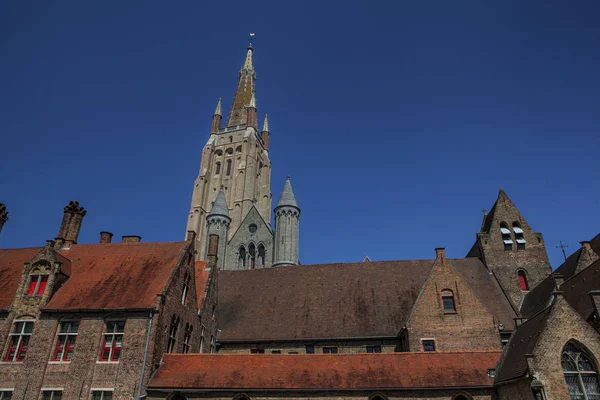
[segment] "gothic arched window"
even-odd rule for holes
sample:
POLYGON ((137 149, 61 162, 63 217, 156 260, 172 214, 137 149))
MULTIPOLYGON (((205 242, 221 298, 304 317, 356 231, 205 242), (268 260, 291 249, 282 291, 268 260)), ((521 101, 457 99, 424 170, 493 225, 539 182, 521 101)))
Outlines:
POLYGON ((585 350, 569 341, 563 350, 562 357, 562 368, 564 373, 571 400, 595 400, 600 399, 600 387, 598 381, 598 373, 595 363, 585 350))
POLYGON ((216 167, 215 174, 220 174, 221 168, 221 162, 216 162, 216 167))
POLYGON ((244 268, 246 265, 246 250, 244 246, 240 246, 238 253, 239 253, 238 265, 240 268, 244 268))
POLYGON ((522 291, 528 291, 529 289, 526 273, 524 270, 519 270, 518 273, 518 278, 520 287, 522 291))
POLYGON ((232 160, 230 159, 229 158, 226 162, 226 174, 228 177, 231 173, 231 168, 232 160))
POLYGON ((249 253, 250 269, 254 269, 255 267, 256 253, 256 249, 254 244, 250 244, 249 246, 248 253, 249 253))
POLYGON ((263 244, 261 244, 258 246, 258 250, 259 264, 262 266, 266 265, 265 264, 265 248, 263 244))

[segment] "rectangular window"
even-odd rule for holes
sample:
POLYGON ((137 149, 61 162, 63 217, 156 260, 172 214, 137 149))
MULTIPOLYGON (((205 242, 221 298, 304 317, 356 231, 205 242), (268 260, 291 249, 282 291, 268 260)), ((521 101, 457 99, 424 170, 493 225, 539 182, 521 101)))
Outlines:
POLYGON ((48 279, 48 275, 31 275, 31 280, 27 292, 27 296, 40 296, 44 294, 46 287, 48 279))
POLYGON ((250 353, 253 354, 264 354, 264 349, 262 349, 254 348, 250 350, 250 353))
POLYGON ((66 362, 70 361, 72 357, 77 336, 78 328, 78 322, 74 321, 70 321, 66 322, 61 322, 59 331, 57 335, 57 339, 55 352, 53 358, 54 361, 59 361, 66 362))
POLYGON ((313 345, 306 345, 306 354, 314 354, 315 352, 315 346, 313 345))
POLYGON ((106 324, 106 331, 104 335, 103 344, 100 361, 113 362, 118 361, 121 353, 125 321, 108 321, 106 324))
POLYGON ((92 400, 112 400, 113 396, 113 391, 105 390, 92 390, 92 400))
POLYGON ((9 346, 6 354, 5 361, 12 362, 22 362, 26 355, 28 349, 28 345, 33 329, 33 321, 14 321, 13 329, 9 335, 9 346))
POLYGON ((323 353, 326 354, 333 354, 338 353, 338 348, 336 347, 323 347, 323 353))
POLYGON ((61 400, 62 398, 62 390, 43 390, 42 393, 42 400, 61 400))
POLYGON ((11 390, 0 390, 0 400, 11 400, 13 391, 11 390))
POLYGON ((444 312, 454 312, 455 310, 454 299, 453 295, 444 295, 443 297, 442 295, 443 306, 444 312))
POLYGON ((366 346, 367 353, 381 353, 381 345, 368 345, 370 346, 366 346))
POLYGON ((422 340, 423 346, 423 351, 435 351, 435 341, 430 339, 426 340, 422 340))

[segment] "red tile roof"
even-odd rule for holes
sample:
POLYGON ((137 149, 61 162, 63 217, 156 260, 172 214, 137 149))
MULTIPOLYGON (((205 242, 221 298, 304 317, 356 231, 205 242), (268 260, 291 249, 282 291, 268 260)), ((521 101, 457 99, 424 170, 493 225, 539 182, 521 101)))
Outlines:
POLYGON ((406 388, 471 387, 491 387, 492 379, 488 377, 487 370, 495 368, 501 351, 460 352, 390 353, 368 354, 259 355, 219 354, 165 354, 163 363, 149 384, 149 388, 216 389, 335 389, 406 388))
POLYGON ((210 271, 205 270, 207 264, 206 260, 200 260, 195 262, 195 282, 197 301, 197 306, 200 310, 202 302, 208 279, 210 271))
POLYGON ((72 275, 46 305, 44 309, 72 310, 76 309, 151 308, 155 305, 157 295, 162 292, 175 267, 183 256, 188 242, 144 242, 136 243, 86 244, 72 246, 70 250, 64 250, 60 253, 72 261, 72 275))
POLYGON ((36 248, 4 249, 0 249, 0 310, 5 310, 10 308, 18 288, 23 270, 24 263, 30 261, 42 248, 36 248))

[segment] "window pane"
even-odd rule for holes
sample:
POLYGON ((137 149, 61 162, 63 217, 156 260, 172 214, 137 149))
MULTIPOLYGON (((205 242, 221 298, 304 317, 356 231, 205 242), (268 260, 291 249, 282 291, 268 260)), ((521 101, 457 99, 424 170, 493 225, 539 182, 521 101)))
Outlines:
POLYGON ((108 391, 104 391, 106 392, 103 392, 103 400, 112 400, 112 392, 108 391))
POLYGON ((120 356, 120 351, 121 353, 120 349, 115 349, 113 353, 112 361, 113 359, 113 361, 117 361, 118 360, 120 356))
MULTIPOLYGON (((116 332, 121 333, 125 332, 124 331, 125 321, 118 321, 116 324, 117 329, 116 332)), ((111 394, 112 397, 112 392, 110 392, 111 394)))
POLYGON ((52 400, 52 392, 50 391, 44 391, 43 394, 43 400, 52 400))
POLYGON ((33 327, 33 322, 25 322, 24 325, 24 332, 27 333, 32 333, 33 327))
POLYGON ((37 294, 40 295, 44 294, 47 283, 48 277, 47 275, 41 277, 41 281, 38 288, 37 294))
POLYGON ((569 393, 572 400, 584 400, 584 397, 580 387, 579 386, 578 378, 577 375, 567 375, 565 376, 568 387, 569 393))
POLYGON ((93 393, 92 391, 92 400, 101 400, 102 396, 102 392, 98 391, 94 391, 93 393))
POLYGON ((39 277, 40 276, 32 276, 31 279, 30 284, 28 288, 27 295, 29 295, 30 296, 34 294, 35 289, 37 285, 37 281, 39 277))
POLYGON ((115 335, 116 344, 114 344, 118 347, 121 347, 122 345, 122 335, 115 335))
POLYGON ((443 299, 443 304, 444 310, 449 311, 454 311, 454 300, 453 296, 444 296, 443 299))
POLYGON ((582 375, 582 379, 584 386, 585 390, 589 400, 595 399, 600 397, 600 389, 598 383, 597 374, 589 375, 582 375))
POLYGON ((23 329, 24 323, 25 322, 16 322, 14 326, 13 333, 21 333, 23 329))
POLYGON ((112 347, 113 335, 105 335, 105 347, 112 347))

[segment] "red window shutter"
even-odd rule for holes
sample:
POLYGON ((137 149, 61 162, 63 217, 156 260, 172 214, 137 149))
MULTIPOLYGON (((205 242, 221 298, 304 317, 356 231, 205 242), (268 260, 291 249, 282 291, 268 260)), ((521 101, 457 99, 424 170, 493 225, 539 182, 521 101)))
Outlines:
POLYGON ((521 290, 525 291, 528 290, 528 286, 526 278, 523 272, 519 272, 518 276, 521 290))
POLYGON ((45 291, 47 283, 48 277, 49 276, 41 276, 41 279, 40 284, 38 290, 36 294, 41 295, 43 295, 45 291))
POLYGON ((31 278, 30 284, 27 293, 27 295, 30 296, 34 295, 35 288, 36 288, 39 277, 39 275, 32 275, 31 278))

